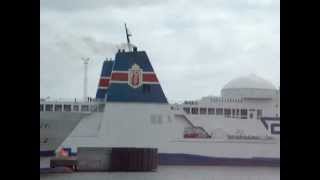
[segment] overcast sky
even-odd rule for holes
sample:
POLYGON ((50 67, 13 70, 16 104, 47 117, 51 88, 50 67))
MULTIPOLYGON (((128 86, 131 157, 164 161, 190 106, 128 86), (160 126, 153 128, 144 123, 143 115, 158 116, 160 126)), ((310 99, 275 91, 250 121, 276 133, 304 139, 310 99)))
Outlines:
POLYGON ((41 0, 40 37, 40 55, 41 59, 40 72, 40 97, 71 98, 83 96, 83 85, 84 67, 80 57, 90 57, 88 69, 88 94, 94 98, 103 61, 107 58, 114 58, 118 46, 125 42, 124 22, 126 22, 132 35, 131 42, 146 51, 157 74, 166 95, 170 101, 177 101, 198 98, 209 95, 220 95, 220 90, 226 83, 234 78, 254 73, 259 76, 272 82, 278 88, 280 84, 280 0, 204 0, 200 1, 188 0, 134 0, 41 0))

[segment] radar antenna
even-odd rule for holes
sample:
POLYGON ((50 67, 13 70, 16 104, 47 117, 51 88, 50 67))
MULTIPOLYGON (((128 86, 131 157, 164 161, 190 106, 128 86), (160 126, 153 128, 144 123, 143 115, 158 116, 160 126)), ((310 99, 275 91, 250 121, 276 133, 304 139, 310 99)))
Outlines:
POLYGON ((131 34, 130 34, 126 25, 126 24, 125 22, 125 27, 126 33, 127 43, 129 51, 131 51, 130 37, 131 36, 133 35, 131 34))

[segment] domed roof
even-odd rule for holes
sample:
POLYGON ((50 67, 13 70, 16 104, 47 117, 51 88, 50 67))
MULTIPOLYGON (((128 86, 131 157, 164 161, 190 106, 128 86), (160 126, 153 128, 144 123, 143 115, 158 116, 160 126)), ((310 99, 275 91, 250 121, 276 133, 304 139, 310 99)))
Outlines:
POLYGON ((262 78, 257 76, 254 74, 250 74, 250 75, 237 78, 232 80, 226 84, 223 88, 224 89, 265 89, 276 90, 276 87, 270 82, 262 78))

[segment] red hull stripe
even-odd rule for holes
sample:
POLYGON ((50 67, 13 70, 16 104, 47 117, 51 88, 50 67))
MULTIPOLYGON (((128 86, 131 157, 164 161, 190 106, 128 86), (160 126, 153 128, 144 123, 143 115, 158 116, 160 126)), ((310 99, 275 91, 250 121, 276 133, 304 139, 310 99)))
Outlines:
POLYGON ((109 85, 109 79, 100 79, 99 86, 100 87, 108 87, 109 85))

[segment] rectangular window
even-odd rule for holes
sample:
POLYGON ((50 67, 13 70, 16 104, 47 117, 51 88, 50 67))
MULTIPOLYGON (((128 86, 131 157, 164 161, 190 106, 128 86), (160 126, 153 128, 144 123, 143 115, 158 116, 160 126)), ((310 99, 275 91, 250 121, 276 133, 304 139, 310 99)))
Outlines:
POLYGON ((64 112, 70 112, 71 110, 71 105, 64 105, 64 112))
POLYGON ((49 111, 49 112, 53 111, 53 105, 51 104, 46 104, 45 107, 45 111, 49 111))
POLYGON ((88 112, 89 110, 89 106, 87 105, 82 105, 81 107, 81 111, 84 112, 88 112))
POLYGON ((184 107, 183 110, 188 114, 190 114, 190 108, 188 107, 184 107))
POLYGON ((249 115, 250 119, 253 119, 253 114, 252 111, 249 115))
POLYGON ((208 108, 208 114, 213 115, 211 114, 215 114, 215 109, 213 108, 208 108))
POLYGON ((221 108, 217 108, 216 111, 216 115, 223 115, 223 109, 221 108))
POLYGON ((231 109, 224 109, 224 113, 225 117, 230 118, 231 116, 231 109))
POLYGON ((207 108, 200 108, 200 114, 207 114, 207 108))
POLYGON ((236 109, 236 118, 239 118, 240 114, 240 110, 238 109, 236 109))
POLYGON ((79 105, 74 105, 73 107, 73 111, 74 111, 78 112, 79 110, 79 105))
POLYGON ((235 118, 236 110, 234 109, 232 109, 232 118, 235 118))
POLYGON ((257 119, 260 119, 262 116, 262 111, 263 110, 259 109, 257 111, 257 119))
POLYGON ((44 105, 42 104, 40 104, 40 112, 44 111, 44 105))
POLYGON ((247 109, 241 109, 240 113, 241 111, 241 119, 247 119, 248 117, 248 113, 247 109))
POLYGON ((104 110, 105 105, 103 104, 99 104, 98 107, 99 112, 103 112, 104 110))
POLYGON ((97 112, 97 105, 91 105, 91 112, 97 112))
POLYGON ((62 105, 61 104, 59 105, 56 104, 55 107, 55 112, 61 112, 62 110, 62 105))
POLYGON ((199 112, 198 113, 198 108, 193 107, 195 108, 191 108, 191 113, 194 114, 198 114, 199 112))

